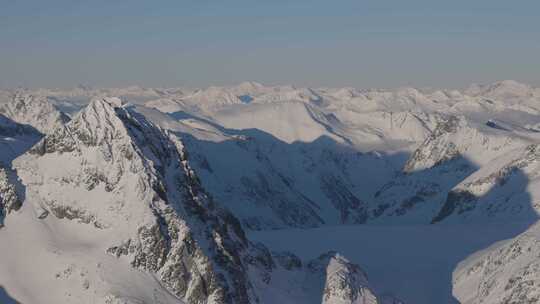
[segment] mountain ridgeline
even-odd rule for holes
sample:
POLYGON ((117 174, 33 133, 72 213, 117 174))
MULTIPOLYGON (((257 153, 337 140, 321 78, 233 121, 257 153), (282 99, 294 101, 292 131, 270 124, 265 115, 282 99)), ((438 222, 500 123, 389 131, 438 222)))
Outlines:
POLYGON ((486 296, 492 304, 538 300, 537 279, 540 273, 531 258, 538 252, 537 214, 540 130, 540 90, 510 80, 460 91, 403 88, 395 90, 307 89, 290 86, 268 87, 253 82, 233 87, 211 87, 207 89, 98 89, 50 90, 3 92, 0 107, 0 243, 10 244, 0 265, 0 284, 11 298, 24 303, 194 303, 199 304, 258 303, 393 304, 409 302, 383 284, 371 282, 362 261, 334 251, 314 252, 309 260, 290 252, 277 250, 257 240, 255 232, 290 229, 318 229, 346 225, 362 227, 458 225, 487 225, 506 222, 522 222, 526 228, 511 234, 513 244, 525 244, 529 253, 510 256, 516 245, 499 243, 509 235, 492 240, 497 251, 484 250, 459 264, 451 282, 452 298, 463 303, 481 303, 486 296), (36 275, 26 279, 25 273, 36 270, 36 275), (518 266, 527 264, 528 272, 518 266), (496 263, 504 258, 505 266, 496 263))

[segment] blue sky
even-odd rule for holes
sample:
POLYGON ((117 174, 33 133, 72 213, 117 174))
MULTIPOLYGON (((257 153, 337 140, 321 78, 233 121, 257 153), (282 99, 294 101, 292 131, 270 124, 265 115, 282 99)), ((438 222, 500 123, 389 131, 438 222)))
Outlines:
POLYGON ((503 79, 513 79, 540 86, 540 1, 459 0, 449 1, 384 1, 321 1, 317 0, 307 1, 205 1, 150 1, 0 0, 0 87, 69 87, 81 84, 96 86, 198 86, 234 84, 247 79, 269 84, 293 84, 307 86, 394 87, 404 85, 442 87, 461 87, 473 82, 483 83, 503 79))

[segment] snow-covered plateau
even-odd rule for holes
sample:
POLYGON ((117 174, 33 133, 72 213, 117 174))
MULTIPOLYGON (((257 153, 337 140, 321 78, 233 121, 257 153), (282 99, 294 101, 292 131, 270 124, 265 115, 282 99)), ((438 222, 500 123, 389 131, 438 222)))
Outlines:
POLYGON ((501 304, 540 303, 540 144, 540 88, 508 80, 459 90, 400 88, 395 89, 303 88, 292 86, 266 86, 252 81, 229 87, 189 88, 125 88, 21 89, 0 91, 0 303, 95 303, 118 304, 161 303, 213 304, 281 303, 286 304, 501 304))

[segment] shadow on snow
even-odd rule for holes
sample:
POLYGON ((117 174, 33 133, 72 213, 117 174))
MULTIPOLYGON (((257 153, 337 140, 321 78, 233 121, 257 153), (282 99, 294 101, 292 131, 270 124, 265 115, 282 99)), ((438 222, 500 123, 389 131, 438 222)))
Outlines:
POLYGON ((174 119, 196 119, 230 135, 242 136, 243 140, 227 140, 220 142, 201 140, 189 134, 181 134, 190 154, 190 158, 206 189, 219 189, 216 201, 228 207, 250 230, 265 230, 279 228, 305 228, 326 226, 321 228, 251 232, 250 236, 264 242, 276 250, 290 250, 308 260, 323 252, 335 250, 362 266, 380 291, 394 293, 410 303, 459 303, 452 295, 452 273, 458 264, 469 256, 500 241, 512 238, 527 230, 538 218, 530 195, 526 190, 529 180, 521 169, 516 169, 484 195, 458 200, 453 188, 479 168, 464 157, 459 157, 430 168, 406 174, 399 172, 410 155, 403 153, 390 155, 382 153, 362 153, 329 137, 321 137, 312 142, 286 143, 265 132, 256 129, 234 130, 225 128, 209 120, 183 112, 170 114, 174 119), (321 190, 324 186, 320 178, 324 176, 336 177, 330 181, 339 191, 330 192, 321 190), (283 220, 279 223, 265 222, 264 218, 268 211, 283 220), (380 218, 393 224, 370 225, 370 218, 380 218), (365 211, 368 217, 357 221, 346 221, 365 211), (306 209, 316 220, 311 222, 300 215, 306 209), (338 211, 334 218, 324 213, 333 208, 338 211), (259 214, 258 221, 250 217, 250 213, 259 214), (334 224, 365 224, 345 227, 334 224), (402 195, 392 201, 392 192, 402 195), (319 181, 305 182, 314 177, 319 181), (218 184, 229 178, 230 183, 218 184), (234 189, 235 184, 242 190, 234 189))

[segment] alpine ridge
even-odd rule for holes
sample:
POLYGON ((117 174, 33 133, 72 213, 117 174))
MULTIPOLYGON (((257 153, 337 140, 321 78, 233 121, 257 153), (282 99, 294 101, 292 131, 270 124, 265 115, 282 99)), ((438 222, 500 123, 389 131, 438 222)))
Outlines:
POLYGON ((511 303, 537 303, 538 295, 537 238, 539 202, 540 89, 513 81, 504 81, 486 85, 474 85, 465 90, 317 88, 264 85, 249 81, 236 86, 197 89, 181 88, 89 88, 0 91, 0 244, 4 244, 0 266, 0 285, 9 297, 23 303, 183 303, 192 304, 305 303, 344 304, 511 303))
MULTIPOLYGON (((117 98, 94 99, 68 123, 58 127, 15 161, 14 166, 22 182, 27 187, 25 203, 20 213, 8 218, 7 229, 17 229, 17 217, 28 216, 39 226, 53 230, 59 225, 87 231, 86 236, 82 234, 57 241, 52 234, 53 242, 83 243, 91 251, 98 251, 111 264, 111 258, 124 261, 124 265, 152 273, 163 288, 149 292, 162 301, 182 301, 189 303, 268 303, 253 286, 272 285, 274 272, 286 273, 291 266, 282 267, 275 264, 274 258, 264 246, 251 243, 246 237, 239 221, 225 209, 218 207, 201 186, 197 176, 190 167, 186 151, 179 136, 174 133, 160 128, 117 98)), ((148 294, 130 295, 121 290, 105 291, 98 285, 111 283, 101 276, 113 276, 114 282, 116 274, 92 274, 96 269, 90 265, 70 264, 56 279, 70 281, 72 269, 81 267, 82 285, 70 288, 69 295, 77 295, 73 300, 92 294, 105 303, 148 301, 148 294)), ((7 185, 2 187, 5 209, 11 211, 13 190, 7 185)), ((64 295, 40 295, 44 301, 56 300, 70 302, 64 295)), ((309 302, 310 295, 299 292, 294 303, 309 302)), ((299 258, 275 253, 282 260, 299 258)), ((350 282, 348 288, 357 288, 354 282, 350 282)))

